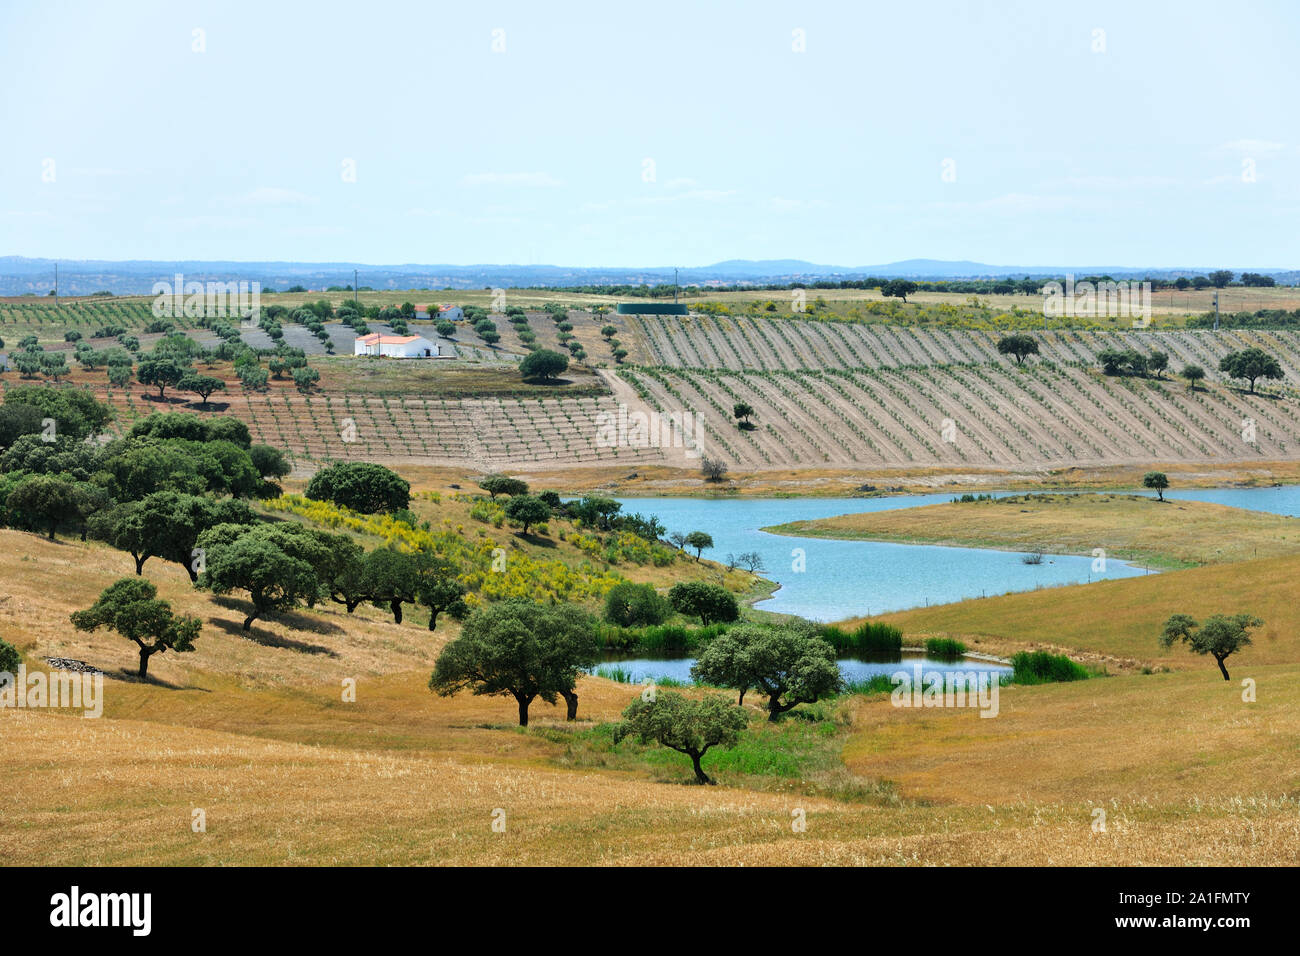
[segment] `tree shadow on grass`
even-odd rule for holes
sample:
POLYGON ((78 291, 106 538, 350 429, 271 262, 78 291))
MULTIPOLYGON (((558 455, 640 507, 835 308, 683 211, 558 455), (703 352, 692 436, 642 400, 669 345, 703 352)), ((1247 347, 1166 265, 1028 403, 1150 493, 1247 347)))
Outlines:
POLYGON ((213 617, 207 622, 212 626, 233 636, 248 640, 265 647, 290 650, 305 654, 320 655, 337 658, 339 656, 337 652, 327 647, 276 635, 257 626, 256 621, 249 631, 244 631, 240 623, 213 617))
POLYGON ((213 693, 210 689, 201 687, 191 684, 177 684, 157 678, 151 674, 144 678, 139 677, 138 670, 125 667, 115 671, 105 673, 104 677, 139 685, 157 687, 177 691, 193 691, 205 693, 213 693))
MULTIPOLYGON (((296 611, 291 610, 264 616, 265 618, 283 623, 291 629, 321 635, 346 635, 346 629, 336 624, 296 611)), ((223 608, 239 613, 242 617, 252 613, 253 607, 250 602, 225 595, 213 597, 213 603, 223 608)), ((254 626, 263 619, 254 622, 254 626)))
POLYGON ((526 534, 521 531, 513 533, 515 537, 531 544, 537 547, 553 549, 558 546, 555 541, 532 532, 526 534))

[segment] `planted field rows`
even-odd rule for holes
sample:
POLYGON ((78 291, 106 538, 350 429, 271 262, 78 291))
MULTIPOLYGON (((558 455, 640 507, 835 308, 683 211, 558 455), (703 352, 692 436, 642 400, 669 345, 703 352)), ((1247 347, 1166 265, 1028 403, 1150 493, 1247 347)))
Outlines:
POLYGON ((1063 365, 1027 365, 1023 370, 994 364, 967 363, 925 367, 806 370, 732 371, 713 368, 636 369, 619 372, 649 407, 661 413, 693 412, 699 419, 703 451, 739 467, 914 466, 967 464, 973 466, 1050 466, 1172 461, 1274 460, 1300 457, 1300 427, 1293 401, 1254 396, 1219 387, 1189 391, 1183 385, 1165 380, 1105 377, 1091 370, 1063 365), (731 411, 741 401, 755 408, 754 430, 740 430, 731 411))
POLYGON ((102 387, 95 390, 98 398, 110 402, 118 412, 113 428, 120 434, 136 419, 159 411, 185 410, 206 414, 232 415, 247 423, 254 441, 282 448, 296 458, 316 460, 415 461, 428 464, 471 465, 487 471, 530 465, 561 467, 599 462, 618 465, 665 463, 665 453, 658 448, 618 446, 602 440, 597 418, 604 413, 617 421, 619 406, 612 396, 541 400, 506 398, 415 398, 318 395, 303 396, 284 388, 261 393, 235 392, 208 409, 193 405, 158 403, 138 392, 102 387))
MULTIPOLYGON (((792 318, 758 318, 650 316, 637 319, 649 364, 669 367, 744 370, 883 368, 971 363, 1013 365, 1013 360, 996 352, 1001 332, 936 328, 912 328, 792 318)), ((1052 330, 1027 333, 1038 340, 1041 359, 1067 364, 1096 364, 1097 354, 1108 349, 1133 350, 1145 355, 1155 350, 1169 353, 1172 373, 1191 363, 1201 365, 1214 379, 1220 359, 1229 352, 1256 345, 1275 355, 1292 383, 1300 378, 1300 333, 1293 331, 1126 330, 1122 331, 1052 330)))

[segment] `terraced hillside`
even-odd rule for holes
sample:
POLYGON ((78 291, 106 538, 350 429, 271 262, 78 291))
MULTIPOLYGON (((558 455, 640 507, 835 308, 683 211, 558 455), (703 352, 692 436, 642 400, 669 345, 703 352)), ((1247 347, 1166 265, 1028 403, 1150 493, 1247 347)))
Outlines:
POLYGON ((1294 383, 1300 380, 1300 334, 1293 331, 1108 331, 1064 330, 1035 333, 1041 355, 1020 367, 997 351, 998 332, 867 325, 795 319, 759 319, 650 317, 640 320, 643 339, 655 365, 618 372, 651 408, 663 414, 688 408, 699 416, 704 451, 742 468, 1105 465, 1147 462, 1273 461, 1300 457, 1300 428, 1294 383), (1180 380, 1101 375, 1096 356, 1107 349, 1167 352, 1171 375, 1192 364, 1205 368, 1213 384, 1190 392, 1180 380), (1254 345, 1277 357, 1286 378, 1268 397, 1250 394, 1219 379, 1218 364, 1224 354, 1254 345), (731 411, 738 402, 753 406, 755 429, 740 430, 731 411))
MULTIPOLYGON (((285 449, 296 459, 385 461, 473 467, 483 472, 521 466, 560 468, 602 461, 618 465, 674 463, 674 450, 651 447, 601 447, 598 415, 618 418, 618 402, 613 395, 541 400, 508 397, 436 398, 316 394, 304 396, 282 387, 266 392, 233 391, 226 401, 214 406, 217 413, 237 416, 248 424, 254 440, 285 449)), ((105 388, 101 395, 120 409, 115 428, 121 432, 140 416, 175 409, 141 400, 140 396, 105 388)))
MULTIPOLYGON (((571 370, 569 392, 524 386, 512 361, 527 350, 518 330, 501 315, 499 346, 489 351, 467 327, 454 335, 461 361, 419 365, 353 360, 346 340, 335 357, 311 356, 323 375, 318 391, 300 396, 288 381, 273 381, 267 391, 245 391, 226 367, 214 370, 228 385, 212 407, 187 409, 237 415, 248 423, 256 439, 288 449, 299 461, 361 459, 483 469, 664 465, 696 472, 698 461, 681 447, 650 447, 624 434, 610 443, 599 425, 637 415, 694 416, 697 449, 728 464, 733 473, 817 469, 1025 469, 1191 463, 1252 463, 1300 460, 1300 331, 1060 330, 1034 332, 1041 353, 1021 366, 997 352, 998 331, 778 318, 600 316, 574 312, 569 317, 589 356, 571 370), (1277 358, 1285 378, 1252 395, 1223 378, 1217 369, 1224 354, 1255 345, 1277 358), (1108 349, 1168 353, 1167 377, 1104 376, 1096 356, 1108 349), (1193 363, 1207 370, 1206 384, 1192 391, 1174 376, 1193 363), (601 327, 608 320, 631 365, 617 366, 601 327), (739 402, 754 407, 754 429, 739 428, 732 411, 739 402), (460 388, 476 375, 495 376, 492 390, 460 388)), ((109 389, 103 373, 74 369, 67 381, 90 386, 119 410, 119 429, 142 415, 177 407, 182 399, 159 402, 141 385, 109 389)), ((554 317, 535 312, 526 321, 541 346, 562 349, 554 317)), ((216 341, 208 331, 193 331, 209 345, 216 341)), ((5 375, 0 387, 19 383, 17 375, 5 375)), ((107 302, 87 309, 125 308, 107 302)))
MULTIPOLYGON (((882 368, 970 363, 1008 365, 1012 360, 997 353, 996 344, 1003 333, 997 331, 895 326, 788 318, 740 318, 656 316, 637 318, 638 330, 650 356, 643 364, 669 367, 745 370, 882 368)), ((1041 359, 1057 362, 1095 364, 1097 354, 1108 349, 1133 350, 1145 355, 1156 349, 1170 354, 1170 368, 1176 371, 1187 364, 1200 364, 1213 376, 1223 355, 1253 344, 1277 356, 1293 385, 1300 369, 1300 331, 1106 330, 1063 329, 1029 333, 1038 341, 1041 359)))

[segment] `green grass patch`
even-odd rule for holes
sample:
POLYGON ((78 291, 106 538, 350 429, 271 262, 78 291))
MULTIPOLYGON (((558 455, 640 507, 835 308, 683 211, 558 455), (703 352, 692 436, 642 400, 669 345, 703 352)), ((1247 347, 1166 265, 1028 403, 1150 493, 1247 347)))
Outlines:
POLYGON ((1068 682, 1087 679, 1092 676, 1086 668, 1063 655, 1057 655, 1042 651, 1021 651, 1012 656, 1013 675, 1010 682, 1027 685, 1057 682, 1068 682))
POLYGON ((928 656, 936 659, 953 660, 962 658, 967 652, 967 646, 962 642, 956 639, 941 637, 933 637, 926 640, 925 649, 928 656))
POLYGON ((613 625, 603 624, 599 627, 598 638, 607 651, 638 653, 651 657, 693 656, 701 646, 725 631, 727 624, 718 624, 696 627, 671 624, 638 628, 626 628, 613 625))
MULTIPOLYGON (((722 785, 769 791, 794 791, 862 802, 898 803, 899 799, 893 784, 854 776, 845 766, 840 756, 850 729, 850 715, 841 700, 827 700, 795 710, 774 725, 756 713, 734 749, 711 749, 701 762, 706 772, 722 785)), ((614 722, 582 729, 548 728, 542 736, 563 748, 553 759, 564 767, 645 773, 658 782, 690 784, 695 780, 689 757, 655 744, 642 744, 634 738, 626 738, 616 746, 613 742, 614 722)))
POLYGON ((895 626, 866 620, 851 632, 834 625, 827 625, 821 629, 820 636, 835 648, 838 656, 858 656, 895 655, 901 652, 903 632, 895 626))

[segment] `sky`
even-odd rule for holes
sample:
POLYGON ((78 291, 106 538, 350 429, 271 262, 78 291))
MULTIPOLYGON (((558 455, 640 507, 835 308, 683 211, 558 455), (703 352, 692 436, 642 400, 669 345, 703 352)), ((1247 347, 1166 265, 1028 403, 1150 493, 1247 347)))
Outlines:
POLYGON ((266 260, 645 267, 706 265, 720 260, 793 258, 849 267, 913 258, 962 259, 1001 265, 1296 268, 1300 263, 1299 3, 788 2, 293 2, 76 2, 0 0, 0 118, 0 255, 65 258, 266 260))

